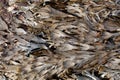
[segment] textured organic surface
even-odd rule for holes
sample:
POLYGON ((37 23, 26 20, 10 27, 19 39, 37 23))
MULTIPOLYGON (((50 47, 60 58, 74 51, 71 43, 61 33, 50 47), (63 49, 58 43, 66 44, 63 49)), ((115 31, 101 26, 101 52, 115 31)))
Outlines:
POLYGON ((0 0, 0 80, 119 80, 120 78, 120 4, 120 0, 0 0))

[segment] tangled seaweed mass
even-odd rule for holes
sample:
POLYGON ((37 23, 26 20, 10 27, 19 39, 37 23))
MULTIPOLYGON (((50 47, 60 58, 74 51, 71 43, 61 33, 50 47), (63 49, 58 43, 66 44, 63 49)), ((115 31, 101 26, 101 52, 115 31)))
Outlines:
POLYGON ((0 80, 119 80, 120 78, 120 0, 0 0, 0 80))

